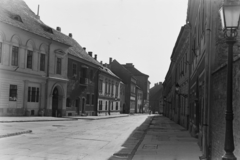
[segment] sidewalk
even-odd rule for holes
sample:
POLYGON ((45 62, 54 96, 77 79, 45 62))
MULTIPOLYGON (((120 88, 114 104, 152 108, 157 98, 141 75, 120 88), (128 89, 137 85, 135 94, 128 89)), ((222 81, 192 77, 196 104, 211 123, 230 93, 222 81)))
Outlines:
POLYGON ((78 116, 64 117, 65 118, 77 119, 75 120, 79 119, 92 120, 99 120, 104 119, 115 118, 126 117, 130 115, 128 114, 117 114, 119 115, 114 115, 100 116, 78 116))
POLYGON ((201 156, 201 152, 197 143, 197 139, 190 136, 189 132, 181 126, 172 121, 165 117, 161 116, 155 116, 149 126, 144 137, 144 138, 141 143, 138 147, 132 159, 135 160, 191 160, 199 160, 199 156, 201 156))
POLYGON ((42 116, 44 117, 36 116, 27 116, 11 117, 12 116, 6 117, 0 117, 0 123, 4 123, 21 122, 35 122, 52 121, 72 121, 80 119, 91 120, 96 120, 112 118, 126 117, 130 115, 128 114, 119 114, 119 115, 101 116, 80 116, 58 117, 50 117, 42 116))

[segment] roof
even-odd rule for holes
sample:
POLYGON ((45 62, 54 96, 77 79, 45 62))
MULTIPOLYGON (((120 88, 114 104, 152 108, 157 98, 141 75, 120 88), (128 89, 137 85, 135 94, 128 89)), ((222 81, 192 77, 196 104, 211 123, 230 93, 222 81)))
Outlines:
POLYGON ((0 0, 0 21, 2 22, 13 26, 27 31, 45 38, 50 39, 70 46, 69 50, 69 54, 78 57, 96 65, 100 66, 100 63, 86 53, 86 51, 72 38, 48 26, 41 21, 38 17, 27 5, 23 0, 0 0), (19 21, 14 18, 19 17, 20 17, 20 21, 19 21))
POLYGON ((120 80, 121 80, 119 77, 114 74, 111 70, 106 67, 102 66, 101 71, 110 75, 120 80))
POLYGON ((99 62, 89 55, 87 53, 80 45, 77 41, 72 38, 65 35, 63 35, 67 38, 65 38, 68 44, 69 43, 71 46, 68 51, 70 52, 68 53, 74 56, 85 60, 96 65, 101 66, 101 64, 99 62))
POLYGON ((148 76, 149 78, 149 76, 143 73, 138 70, 132 65, 121 65, 124 67, 129 71, 135 76, 148 76))
POLYGON ((2 22, 13 26, 27 31, 49 39, 53 39, 55 41, 69 45, 61 32, 59 32, 43 23, 34 12, 31 11, 31 10, 24 1, 20 0, 0 0, 0 21, 2 22), (16 17, 20 17, 20 21, 16 20, 16 17))

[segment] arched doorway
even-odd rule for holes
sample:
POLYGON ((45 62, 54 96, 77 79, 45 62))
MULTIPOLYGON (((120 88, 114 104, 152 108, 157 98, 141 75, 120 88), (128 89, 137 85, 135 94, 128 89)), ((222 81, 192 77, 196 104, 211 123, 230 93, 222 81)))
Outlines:
POLYGON ((53 91, 52 100, 52 115, 53 117, 57 117, 58 115, 57 111, 58 113, 58 102, 59 98, 58 100, 59 96, 59 93, 57 87, 55 87, 53 91))
POLYGON ((82 98, 82 113, 85 113, 85 98, 82 98))

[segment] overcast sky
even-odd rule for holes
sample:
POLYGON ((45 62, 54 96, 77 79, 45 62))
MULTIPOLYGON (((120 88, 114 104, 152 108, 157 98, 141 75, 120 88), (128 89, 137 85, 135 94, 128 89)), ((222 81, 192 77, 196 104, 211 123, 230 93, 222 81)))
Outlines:
POLYGON ((133 63, 136 68, 142 72, 150 76, 151 87, 158 82, 163 82, 170 64, 170 57, 177 38, 181 28, 186 23, 187 5, 187 0, 24 0, 31 9, 37 14, 37 6, 40 5, 40 17, 43 22, 53 28, 61 27, 62 32, 66 34, 72 33, 74 38, 82 47, 86 47, 86 51, 91 51, 98 56, 98 60, 104 63, 109 63, 109 57, 116 59, 120 64, 133 63))

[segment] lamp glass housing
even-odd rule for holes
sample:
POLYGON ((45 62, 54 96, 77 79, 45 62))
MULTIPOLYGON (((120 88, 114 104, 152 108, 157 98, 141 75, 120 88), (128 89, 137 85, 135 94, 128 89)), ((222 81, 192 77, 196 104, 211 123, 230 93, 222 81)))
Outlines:
POLYGON ((179 84, 178 83, 175 85, 175 89, 176 93, 178 93, 180 88, 179 84))
POLYGON ((220 11, 219 9, 222 24, 222 28, 223 30, 228 29, 238 29, 239 24, 240 12, 240 5, 235 5, 237 4, 231 5, 227 4, 229 5, 223 5, 220 9, 220 11))

